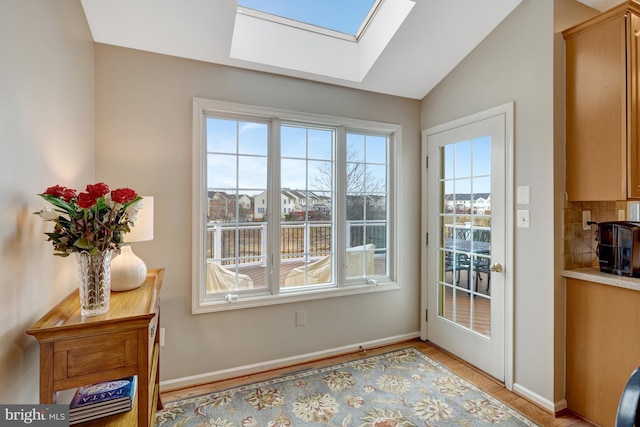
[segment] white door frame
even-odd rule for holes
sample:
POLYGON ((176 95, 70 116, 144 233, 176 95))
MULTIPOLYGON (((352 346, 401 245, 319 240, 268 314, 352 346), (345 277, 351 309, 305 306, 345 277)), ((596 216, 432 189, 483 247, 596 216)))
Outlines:
POLYGON ((441 132, 482 120, 500 115, 505 115, 505 251, 504 268, 505 290, 505 323, 504 327, 505 365, 505 387, 510 390, 513 388, 513 375, 514 367, 513 362, 514 334, 514 257, 513 253, 514 243, 514 103, 510 102, 489 109, 439 125, 422 130, 422 154, 421 159, 423 167, 421 181, 422 188, 421 195, 421 230, 423 238, 421 248, 421 307, 420 338, 428 341, 427 324, 427 288, 429 275, 428 266, 427 234, 428 230, 428 193, 427 160, 428 150, 427 143, 429 135, 441 132))

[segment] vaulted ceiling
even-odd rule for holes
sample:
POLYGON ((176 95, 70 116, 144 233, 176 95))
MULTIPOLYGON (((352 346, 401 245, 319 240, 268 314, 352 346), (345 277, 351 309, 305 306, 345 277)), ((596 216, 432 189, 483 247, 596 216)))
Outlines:
MULTIPOLYGON (((344 40, 237 14, 237 0, 81 0, 95 42, 300 78, 381 93, 417 99, 421 99, 434 87, 506 17, 519 5, 521 0, 385 0, 363 37, 357 42, 344 40)), ((610 0, 580 0, 584 3, 610 0)))

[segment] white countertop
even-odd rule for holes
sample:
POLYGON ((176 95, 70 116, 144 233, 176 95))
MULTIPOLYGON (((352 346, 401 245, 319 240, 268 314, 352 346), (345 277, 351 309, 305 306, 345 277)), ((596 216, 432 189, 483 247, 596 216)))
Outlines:
POLYGON ((573 278, 592 282, 619 287, 634 290, 640 290, 640 278, 635 278, 624 276, 620 276, 613 274, 601 272, 597 267, 590 267, 588 268, 584 268, 569 270, 563 270, 562 275, 568 278, 573 278))

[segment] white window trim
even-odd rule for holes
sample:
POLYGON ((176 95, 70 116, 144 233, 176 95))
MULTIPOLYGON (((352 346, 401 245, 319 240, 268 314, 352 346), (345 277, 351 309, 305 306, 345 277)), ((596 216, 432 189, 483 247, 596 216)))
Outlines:
POLYGON ((198 98, 193 99, 193 121, 192 164, 193 170, 192 195, 192 313, 196 314, 264 306, 394 290, 400 289, 402 271, 398 267, 398 260, 402 258, 402 248, 398 243, 398 230, 397 218, 401 205, 401 160, 402 129, 401 125, 276 109, 198 98), (231 295, 225 300, 218 299, 214 301, 206 298, 205 262, 203 256, 205 242, 203 228, 206 223, 207 208, 202 197, 206 174, 205 147, 203 140, 205 136, 206 115, 211 114, 243 114, 272 119, 276 117, 281 120, 304 121, 391 134, 390 149, 393 157, 389 165, 390 186, 389 203, 389 240, 391 249, 388 253, 388 280, 373 280, 365 284, 282 292, 277 294, 244 295, 240 298, 231 295))

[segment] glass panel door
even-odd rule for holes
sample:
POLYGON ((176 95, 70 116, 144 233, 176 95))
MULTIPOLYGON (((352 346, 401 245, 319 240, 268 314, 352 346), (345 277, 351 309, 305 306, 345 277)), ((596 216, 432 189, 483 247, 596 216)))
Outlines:
POLYGON ((441 162, 439 184, 440 199, 439 212, 440 222, 439 255, 440 271, 438 289, 438 315, 462 327, 487 336, 491 336, 491 294, 490 285, 491 273, 489 269, 491 257, 491 142, 490 134, 481 137, 457 142, 440 147, 440 158, 441 162))

